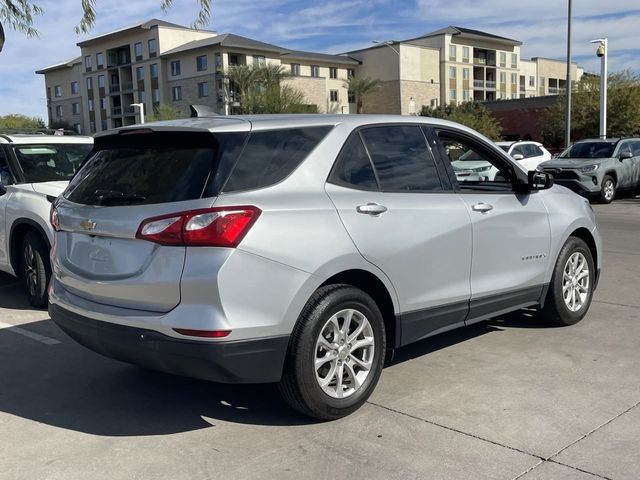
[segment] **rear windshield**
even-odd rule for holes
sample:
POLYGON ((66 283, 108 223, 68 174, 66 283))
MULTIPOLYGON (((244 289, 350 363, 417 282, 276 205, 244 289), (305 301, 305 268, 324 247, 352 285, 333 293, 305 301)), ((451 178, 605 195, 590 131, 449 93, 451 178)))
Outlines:
POLYGON ((96 150, 72 180, 64 195, 69 200, 76 203, 90 205, 107 205, 152 204, 183 201, 218 195, 221 191, 228 192, 259 188, 274 184, 288 176, 304 159, 326 134, 331 127, 308 128, 258 132, 251 134, 240 132, 227 133, 159 132, 143 131, 139 133, 125 135, 121 134, 96 139, 96 150))
POLYGON ((616 142, 585 142, 581 143, 577 143, 573 145, 559 155, 559 158, 582 158, 586 159, 601 158, 608 158, 612 157, 616 146, 616 142))
POLYGON ((53 181, 67 181, 73 176, 80 165, 92 148, 91 144, 57 144, 19 145, 14 147, 14 151, 27 183, 35 183, 53 181))

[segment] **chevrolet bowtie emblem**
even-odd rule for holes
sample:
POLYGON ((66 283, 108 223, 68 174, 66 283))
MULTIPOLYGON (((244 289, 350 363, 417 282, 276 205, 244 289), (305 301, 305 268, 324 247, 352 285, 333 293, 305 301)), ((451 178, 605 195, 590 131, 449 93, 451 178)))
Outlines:
POLYGON ((85 230, 91 230, 95 229, 97 223, 91 220, 85 220, 81 222, 80 221, 80 226, 85 230))

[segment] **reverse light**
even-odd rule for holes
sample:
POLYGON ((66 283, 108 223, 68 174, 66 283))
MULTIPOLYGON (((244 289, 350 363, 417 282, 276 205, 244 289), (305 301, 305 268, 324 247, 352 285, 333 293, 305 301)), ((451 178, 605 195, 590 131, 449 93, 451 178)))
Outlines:
POLYGON ((242 240, 261 213, 261 210, 253 206, 231 206, 196 210, 170 214, 145 220, 141 224, 136 235, 137 238, 168 246, 211 246, 235 248, 242 240))
POLYGON ((57 210, 56 210, 54 205, 52 205, 50 211, 50 223, 53 228, 53 230, 57 232, 58 231, 60 230, 58 214, 57 210))
POLYGON ((599 167, 598 165, 589 165, 580 168, 579 171, 583 173, 588 173, 596 171, 599 167))

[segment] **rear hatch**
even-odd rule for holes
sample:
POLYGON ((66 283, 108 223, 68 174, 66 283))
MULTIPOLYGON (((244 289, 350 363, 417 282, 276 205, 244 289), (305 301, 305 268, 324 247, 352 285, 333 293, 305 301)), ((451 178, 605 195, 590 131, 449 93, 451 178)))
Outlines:
POLYGON ((185 261, 186 247, 163 245, 136 238, 142 222, 150 218, 209 207, 214 203, 222 183, 240 152, 247 136, 247 132, 159 131, 141 128, 96 138, 94 152, 72 180, 64 193, 54 205, 59 230, 56 235, 56 248, 53 256, 56 278, 66 290, 85 299, 108 305, 157 312, 168 312, 180 302, 180 281, 185 261))

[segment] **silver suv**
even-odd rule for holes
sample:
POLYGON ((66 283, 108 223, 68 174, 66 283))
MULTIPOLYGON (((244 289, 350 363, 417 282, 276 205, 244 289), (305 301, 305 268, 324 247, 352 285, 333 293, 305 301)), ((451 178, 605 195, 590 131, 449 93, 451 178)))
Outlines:
POLYGON ((386 352, 436 334, 524 307, 539 307, 543 319, 558 326, 576 323, 586 315, 599 274, 601 241, 588 201, 558 185, 544 172, 526 172, 498 147, 468 128, 435 119, 392 116, 295 115, 200 118, 128 127, 96 136, 94 153, 53 206, 52 222, 57 232, 52 254, 54 275, 50 290, 50 317, 76 341, 104 355, 154 369, 221 382, 278 382, 286 402, 308 415, 325 420, 351 413, 367 400, 379 379, 386 352), (500 171, 493 180, 457 180, 450 161, 468 150, 485 159, 500 171))
POLYGON ((51 273, 49 258, 50 245, 53 239, 53 231, 49 223, 51 203, 66 187, 68 182, 92 148, 93 139, 86 136, 59 136, 39 134, 0 134, 0 270, 22 278, 29 301, 34 307, 45 307, 47 302, 47 286, 51 273))

